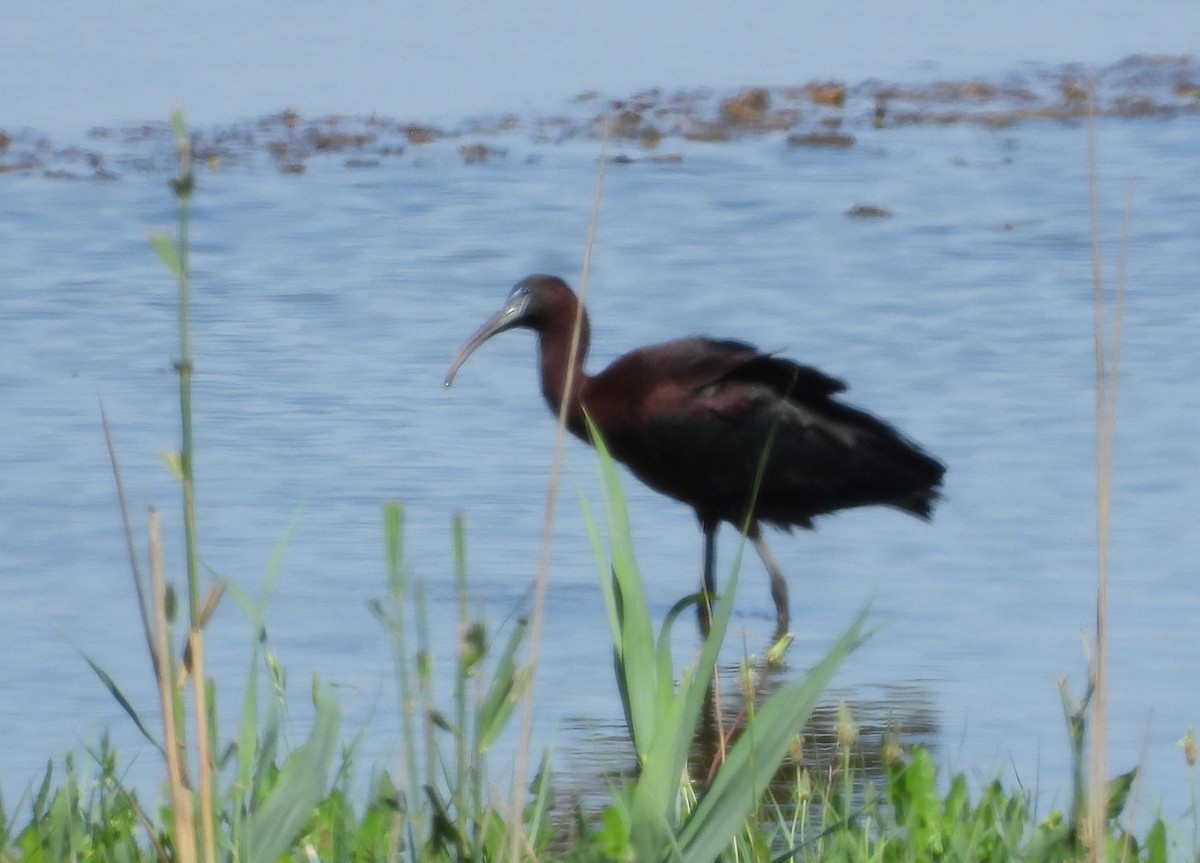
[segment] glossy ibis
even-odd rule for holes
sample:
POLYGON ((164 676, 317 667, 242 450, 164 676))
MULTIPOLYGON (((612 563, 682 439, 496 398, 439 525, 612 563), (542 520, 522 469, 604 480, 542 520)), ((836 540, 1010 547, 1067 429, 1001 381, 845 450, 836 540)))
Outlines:
MULTIPOLYGON (((704 535, 702 592, 706 600, 715 593, 715 534, 721 521, 745 529, 770 575, 779 636, 787 632, 789 620, 787 585, 761 534, 762 523, 788 530, 812 527, 812 518, 855 506, 887 505, 927 520, 938 497, 944 466, 885 423, 834 398, 846 385, 814 369, 767 353, 740 341, 690 337, 630 351, 594 377, 582 370, 589 343, 589 322, 585 311, 568 401, 567 428, 587 442, 585 410, 615 456, 649 487, 693 507, 704 535)), ((534 330, 539 338, 541 384, 544 397, 556 415, 564 397, 571 337, 579 301, 564 281, 550 275, 531 275, 515 285, 502 309, 468 339, 450 365, 445 381, 448 387, 469 355, 493 335, 518 327, 534 330)), ((709 603, 701 603, 701 628, 707 631, 709 603)))

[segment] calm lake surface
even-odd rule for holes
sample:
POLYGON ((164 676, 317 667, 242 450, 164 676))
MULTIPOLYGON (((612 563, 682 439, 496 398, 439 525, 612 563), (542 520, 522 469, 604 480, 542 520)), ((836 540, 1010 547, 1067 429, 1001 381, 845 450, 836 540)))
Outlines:
MULTIPOLYGON (((794 674, 815 662, 868 601, 879 633, 846 663, 834 694, 876 717, 921 715, 922 735, 944 767, 1040 788, 1046 806, 1067 804, 1069 750, 1056 681, 1081 694, 1095 602, 1096 510, 1093 295, 1085 124, 1042 121, 996 130, 969 124, 860 129, 851 149, 787 147, 783 132, 722 142, 670 141, 679 162, 608 165, 589 281, 593 372, 629 348, 695 332, 743 339, 809 363, 851 384, 847 399, 893 422, 949 464, 944 501, 930 526, 890 511, 856 511, 820 521, 818 531, 770 539, 792 588, 794 674), (855 204, 885 206, 891 218, 848 219, 855 204)), ((288 672, 295 742, 304 734, 311 674, 338 687, 348 736, 365 726, 364 762, 391 765, 398 742, 389 645, 366 605, 385 592, 380 504, 390 498, 406 504, 405 561, 427 587, 438 650, 453 655, 452 513, 466 516, 472 600, 495 626, 520 609, 535 574, 554 431, 537 386, 531 336, 511 333, 478 352, 447 391, 441 381, 453 352, 524 274, 549 271, 578 282, 600 147, 588 137, 545 145, 520 132, 490 140, 505 156, 465 165, 455 141, 438 142, 370 168, 349 170, 338 157, 311 159, 301 177, 254 165, 199 172, 192 229, 199 540, 205 565, 255 596, 277 543, 287 540, 267 614, 270 643, 288 672)), ((152 788, 159 762, 82 659, 85 654, 107 670, 147 718, 157 711, 98 413, 105 404, 140 535, 147 504, 162 510, 172 572, 182 573, 178 491, 158 453, 178 447, 175 291, 144 239, 174 223, 164 172, 129 170, 117 181, 53 181, 31 172, 0 177, 0 733, 0 784, 12 802, 52 759, 111 732, 135 783, 152 788)), ((1145 766, 1140 804, 1177 818, 1188 805, 1187 773, 1177 742, 1200 718, 1197 564, 1200 559, 1200 300, 1200 116, 1101 120, 1096 128, 1105 276, 1114 274, 1126 188, 1132 191, 1112 506, 1110 771, 1145 766)), ((600 588, 577 494, 600 506, 592 451, 570 441, 557 517, 537 699, 537 745, 553 747, 563 772, 586 770, 621 721, 600 588)), ((637 552, 657 618, 698 583, 701 542, 691 511, 626 480, 637 552)), ((229 729, 251 647, 250 625, 227 597, 211 629, 206 651, 229 729)), ((747 556, 730 643, 761 652, 774 623, 765 577, 754 555, 747 556)), ((726 528, 719 546, 726 574, 738 543, 726 528)), ((688 656, 695 634, 681 626, 680 653, 688 656)))

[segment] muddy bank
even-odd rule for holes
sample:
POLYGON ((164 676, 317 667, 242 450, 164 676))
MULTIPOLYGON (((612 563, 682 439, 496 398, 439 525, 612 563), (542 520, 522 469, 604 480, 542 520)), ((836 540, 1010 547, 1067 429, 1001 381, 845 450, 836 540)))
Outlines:
MULTIPOLYGON (((689 142, 718 143, 757 137, 783 148, 854 148, 861 136, 912 125, 953 126, 968 124, 999 131, 1035 122, 1080 123, 1093 111, 1103 117, 1164 120, 1200 113, 1200 63, 1190 56, 1135 56, 1098 70, 1078 66, 1040 67, 1014 72, 1001 80, 937 81, 916 85, 871 80, 853 83, 830 79, 791 86, 749 87, 725 94, 707 90, 670 93, 654 89, 616 99, 596 92, 579 94, 553 115, 476 117, 445 127, 374 115, 305 117, 295 109, 215 128, 193 130, 194 159, 214 171, 249 167, 300 175, 318 164, 365 171, 400 159, 419 165, 450 158, 474 166, 512 157, 535 162, 546 148, 609 135, 611 159, 618 164, 683 161, 689 142)), ((128 175, 172 172, 175 155, 166 121, 90 129, 76 142, 59 142, 30 129, 0 128, 0 175, 72 179, 116 180, 128 175)))

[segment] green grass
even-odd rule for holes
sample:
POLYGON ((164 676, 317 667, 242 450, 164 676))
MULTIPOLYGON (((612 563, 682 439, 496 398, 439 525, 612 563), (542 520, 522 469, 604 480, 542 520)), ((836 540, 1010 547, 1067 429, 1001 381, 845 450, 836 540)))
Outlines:
POLYGON ((118 754, 103 737, 81 767, 71 755, 48 769, 14 804, 0 799, 0 863, 61 863, 65 861, 248 863, 318 861, 434 863, 476 861, 825 861, 1067 861, 1103 857, 1113 861, 1200 860, 1194 736, 1181 740, 1192 779, 1192 822, 1172 829, 1159 818, 1137 832, 1127 827, 1135 773, 1100 783, 1089 777, 1087 734, 1095 677, 1078 705, 1062 692, 1072 765, 1070 806, 1045 812, 1024 788, 940 775, 930 752, 888 737, 868 765, 848 710, 839 713, 831 762, 805 762, 794 755, 838 666, 868 635, 865 608, 808 674, 787 680, 767 696, 748 683, 735 721, 727 725, 715 672, 737 587, 736 565, 714 611, 710 636, 680 669, 670 647, 670 630, 699 597, 682 599, 656 628, 648 610, 614 463, 597 440, 605 498, 599 519, 584 500, 611 631, 615 690, 622 704, 636 768, 610 778, 606 804, 591 809, 555 799, 548 752, 529 780, 527 747, 499 774, 517 776, 517 805, 497 790, 490 763, 494 743, 533 692, 537 628, 522 618, 500 633, 471 613, 463 520, 452 524, 458 601, 456 632, 435 641, 428 625, 422 580, 405 563, 403 508, 396 502, 382 504, 382 594, 370 607, 392 649, 403 759, 393 771, 357 763, 357 740, 341 740, 338 705, 328 686, 312 681, 313 721, 305 741, 289 751, 283 744, 287 677, 265 634, 265 611, 287 537, 280 541, 256 598, 220 581, 206 589, 200 583, 192 451, 187 253, 188 206, 194 189, 186 128, 179 113, 173 118, 180 154, 180 177, 171 185, 180 211, 176 236, 153 236, 152 245, 179 286, 181 450, 165 459, 182 486, 187 592, 182 623, 163 565, 161 528, 155 512, 147 513, 145 573, 123 493, 115 446, 108 440, 146 641, 159 693, 158 717, 147 719, 100 667, 95 672, 163 759, 163 798, 145 801, 123 783, 118 754), (204 625, 225 595, 240 606, 249 626, 248 671, 236 733, 222 736, 215 721, 219 682, 205 676, 204 625), (434 655, 451 651, 455 658, 448 702, 435 698, 434 655), (696 763, 701 726, 716 727, 716 757, 696 763))

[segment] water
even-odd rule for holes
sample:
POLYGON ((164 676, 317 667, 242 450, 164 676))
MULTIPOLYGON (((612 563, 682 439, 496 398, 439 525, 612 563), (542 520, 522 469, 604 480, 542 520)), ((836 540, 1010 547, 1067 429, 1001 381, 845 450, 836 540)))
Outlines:
MULTIPOLYGON (((882 714, 920 712, 942 763, 980 777, 1015 776, 1065 804, 1067 746, 1055 680, 1083 689, 1081 635, 1092 628, 1095 583, 1093 321, 1085 128, 1036 122, 997 132, 966 125, 861 130, 851 151, 786 148, 780 134, 725 143, 671 142, 681 163, 609 166, 592 267, 593 371, 629 348, 696 331, 749 340, 847 379, 850 400, 894 422, 949 464, 945 501, 931 526, 888 512, 860 511, 824 520, 816 533, 770 539, 792 586, 795 669, 814 662, 869 599, 881 632, 846 665, 837 692, 882 714), (851 221, 843 214, 858 202, 887 206, 893 218, 851 221)), ((427 584, 436 625, 450 654, 452 512, 466 514, 474 600, 497 623, 521 603, 536 565, 553 430, 537 389, 530 338, 510 333, 475 355, 448 392, 440 384, 451 354, 527 272, 579 273, 595 178, 596 142, 536 146, 519 134, 501 141, 509 156, 468 167, 449 143, 357 172, 316 158, 300 178, 259 166, 201 174, 192 227, 200 547, 207 566, 255 594, 276 543, 287 537, 281 573, 268 606, 268 633, 291 678, 294 735, 302 735, 309 674, 336 684, 351 730, 367 724, 366 753, 388 764, 396 744, 389 650, 366 605, 384 590, 379 504, 390 497, 406 502, 406 561, 427 584)), ((155 757, 80 657, 96 659, 149 717, 155 710, 98 412, 108 410, 138 531, 148 504, 162 510, 172 571, 180 572, 178 491, 157 453, 177 446, 174 291, 144 240, 173 223, 163 175, 127 171, 119 182, 53 182, 34 175, 0 176, 0 281, 0 693, 0 771, 5 798, 14 800, 51 757, 111 730, 139 783, 159 775, 155 757)), ((1142 800, 1177 817, 1187 805, 1186 775, 1176 741, 1200 716, 1196 686, 1200 483, 1197 305, 1200 123, 1194 113, 1167 120, 1104 120, 1097 129, 1106 271, 1111 276, 1127 182, 1134 188, 1112 500, 1110 767, 1146 766, 1142 800)), ((597 501, 592 453, 572 441, 557 519, 539 691, 538 741, 577 757, 619 721, 599 584, 575 489, 597 501)), ((657 617, 696 585, 701 541, 690 512, 627 482, 638 556, 657 617)), ((207 657, 232 712, 251 637, 244 618, 228 600, 212 625, 207 657)), ((739 593, 734 636, 759 651, 773 625, 765 578, 751 557, 739 593)), ((736 539, 725 530, 720 550, 727 571, 736 539)))

